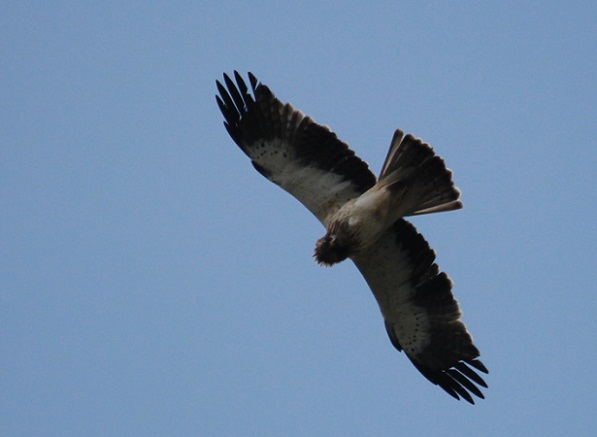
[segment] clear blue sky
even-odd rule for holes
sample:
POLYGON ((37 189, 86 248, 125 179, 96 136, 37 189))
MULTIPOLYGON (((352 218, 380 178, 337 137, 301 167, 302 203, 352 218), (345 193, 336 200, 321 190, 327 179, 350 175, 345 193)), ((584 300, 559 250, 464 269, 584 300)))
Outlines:
POLYGON ((0 90, 0 434, 8 436, 155 435, 589 435, 597 427, 596 323, 596 130, 597 74, 596 2, 379 2, 376 7, 367 2, 137 2, 5 2, 0 8, 0 90), (361 276, 349 261, 330 269, 318 267, 310 255, 324 228, 297 201, 259 175, 225 132, 214 98, 216 78, 235 69, 253 72, 279 96, 331 128, 378 172, 396 127, 426 139, 445 159, 463 196, 465 210, 413 219, 438 254, 438 265, 452 276, 465 321, 489 369, 487 399, 474 406, 454 400, 426 381, 388 341, 377 305, 361 276))

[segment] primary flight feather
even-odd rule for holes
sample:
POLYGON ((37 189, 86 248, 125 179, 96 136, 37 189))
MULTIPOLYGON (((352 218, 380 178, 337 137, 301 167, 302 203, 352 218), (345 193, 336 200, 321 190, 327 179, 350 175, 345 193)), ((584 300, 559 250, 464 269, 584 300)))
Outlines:
POLYGON ((469 333, 460 319, 461 311, 451 292, 452 283, 446 273, 440 271, 435 261, 435 253, 415 227, 402 217, 461 209, 460 193, 454 186, 451 172, 428 144, 399 130, 395 132, 379 178, 375 177, 366 163, 357 157, 351 149, 326 127, 317 124, 312 119, 277 99, 267 86, 260 83, 249 73, 250 88, 236 71, 234 81, 224 73, 224 84, 216 82, 219 94, 215 99, 225 119, 224 124, 232 139, 250 159, 257 171, 295 197, 316 216, 326 229, 326 234, 316 242, 314 256, 318 263, 329 266, 349 258, 354 262, 370 287, 379 305, 391 343, 400 351, 404 351, 413 364, 428 380, 442 388, 453 397, 475 403, 471 394, 484 399, 480 387, 488 387, 478 372, 487 373, 469 333))

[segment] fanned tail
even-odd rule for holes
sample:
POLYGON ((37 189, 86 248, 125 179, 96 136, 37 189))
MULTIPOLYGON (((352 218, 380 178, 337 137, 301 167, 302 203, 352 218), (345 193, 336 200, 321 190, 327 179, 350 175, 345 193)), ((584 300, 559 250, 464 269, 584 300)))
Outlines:
POLYGON ((378 184, 382 185, 395 192, 399 198, 400 209, 403 216, 408 216, 455 210, 462 208, 462 203, 459 199, 461 193, 453 184, 451 171, 447 169, 442 158, 436 155, 434 151, 428 144, 408 133, 405 137, 401 130, 396 130, 387 156, 381 171, 378 184))

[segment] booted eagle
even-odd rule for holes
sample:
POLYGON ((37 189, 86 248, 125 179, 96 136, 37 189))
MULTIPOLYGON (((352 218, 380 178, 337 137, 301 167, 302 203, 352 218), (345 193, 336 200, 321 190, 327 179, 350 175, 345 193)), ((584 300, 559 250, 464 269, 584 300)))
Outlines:
POLYGON ((478 386, 488 387, 478 372, 489 373, 478 358, 480 354, 460 317, 459 307, 451 292, 452 282, 435 262, 435 254, 421 234, 402 217, 461 209, 460 195, 442 158, 436 155, 429 145, 409 134, 396 130, 380 174, 377 179, 365 163, 329 129, 316 123, 309 117, 277 99, 267 86, 260 83, 249 72, 250 90, 240 75, 235 71, 235 82, 224 73, 224 84, 216 82, 219 93, 216 100, 225 119, 224 124, 232 139, 249 158, 257 171, 295 197, 316 216, 326 229, 325 235, 316 242, 314 257, 318 263, 329 266, 350 258, 364 277, 378 302, 391 343, 399 351, 403 351, 418 370, 430 381, 439 386, 456 399, 462 398, 473 404, 473 395, 484 398, 478 386))

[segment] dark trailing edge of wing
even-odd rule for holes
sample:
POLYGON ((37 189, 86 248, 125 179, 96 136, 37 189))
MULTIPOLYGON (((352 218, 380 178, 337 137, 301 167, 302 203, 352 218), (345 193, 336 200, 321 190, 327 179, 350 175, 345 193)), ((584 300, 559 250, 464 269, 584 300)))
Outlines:
MULTIPOLYGON (((251 148, 256 147, 263 141, 278 139, 289 143, 296 158, 303 162, 305 166, 314 167, 341 175, 345 179, 351 181, 357 191, 364 192, 375 184, 376 179, 366 163, 356 156, 351 149, 326 127, 317 124, 309 117, 297 111, 289 104, 283 104, 274 95, 268 87, 258 82, 253 74, 248 73, 252 94, 239 73, 234 71, 235 84, 228 75, 224 74, 224 85, 216 80, 219 96, 216 96, 217 103, 225 119, 224 125, 232 138, 245 153, 251 157, 251 148)), ((269 170, 253 162, 259 172, 268 177, 269 170)))
MULTIPOLYGON (((440 272, 435 260, 435 254, 426 241, 413 225, 402 219, 394 225, 397 243, 409 252, 409 257, 414 268, 410 279, 417 291, 411 298, 412 303, 426 309, 430 322, 431 340, 425 349, 415 356, 407 355, 416 368, 430 381, 439 386, 456 399, 462 398, 474 405, 472 394, 483 399, 483 394, 475 384, 487 389, 487 384, 474 370, 487 374, 488 371, 481 361, 477 359, 480 355, 464 325, 459 319, 461 314, 458 305, 451 292, 452 284, 446 273, 440 272)), ((390 327, 386 326, 391 342, 398 350, 402 350, 399 340, 393 333, 390 327)))
MULTIPOLYGON (((316 124, 312 119, 295 110, 290 104, 282 104, 268 88, 248 73, 250 89, 236 70, 233 80, 225 73, 223 83, 216 81, 219 94, 215 99, 225 119, 224 125, 233 140, 251 159, 254 166, 262 175, 275 182, 282 172, 305 168, 314 168, 340 175, 344 181, 350 181, 348 196, 357 196, 373 186, 377 180, 366 164, 357 157, 347 144, 341 141, 327 127, 316 124), (279 147, 276 166, 258 154, 265 145, 279 147)), ((416 368, 430 381, 439 386, 456 399, 462 398, 474 404, 472 396, 484 397, 479 388, 488 386, 477 372, 489 373, 479 359, 479 353, 460 318, 460 311, 451 291, 452 283, 446 274, 440 271, 435 261, 435 254, 426 241, 410 223, 400 218, 394 225, 396 243, 400 249, 406 251, 413 269, 410 280, 416 291, 411 298, 411 303, 426 310, 430 323, 430 343, 415 355, 407 355, 416 368)), ((390 326, 386 325, 391 342, 399 351, 404 350, 390 326)), ((313 211, 308 198, 302 198, 303 203, 313 211)))

